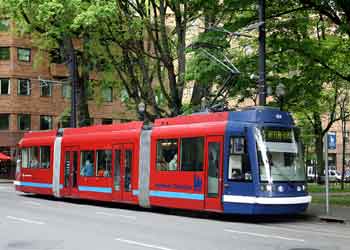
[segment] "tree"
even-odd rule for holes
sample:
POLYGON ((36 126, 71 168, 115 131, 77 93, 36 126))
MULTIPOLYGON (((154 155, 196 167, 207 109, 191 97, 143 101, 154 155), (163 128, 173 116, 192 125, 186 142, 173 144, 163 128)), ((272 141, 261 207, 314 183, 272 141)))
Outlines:
MULTIPOLYGON (((283 83, 286 87, 286 95, 283 99, 283 108, 297 114, 298 119, 305 121, 312 126, 312 132, 315 137, 314 143, 317 159, 319 176, 323 175, 324 170, 323 157, 323 137, 335 122, 341 119, 339 105, 341 101, 341 93, 349 82, 349 63, 347 59, 349 55, 348 47, 349 43, 348 39, 344 39, 344 34, 347 34, 347 29, 333 29, 334 23, 344 28, 347 24, 345 5, 340 3, 345 1, 334 1, 334 5, 326 1, 288 1, 288 5, 283 1, 269 1, 266 11, 267 21, 267 82, 271 89, 275 89, 278 84, 283 83), (341 22, 333 22, 331 14, 336 14, 341 22), (319 5, 323 5, 320 13, 319 5), (313 2, 317 5, 309 5, 313 2)), ((232 16, 238 17, 225 19, 224 25, 230 32, 234 32, 235 24, 245 22, 252 23, 257 22, 257 16, 247 10, 254 10, 255 3, 250 2, 242 9, 233 10, 232 16)), ((254 63, 247 63, 248 56, 243 56, 235 63, 242 72, 254 72, 254 63)), ((240 91, 245 87, 255 87, 249 84, 248 74, 242 75, 239 80, 243 82, 243 87, 240 91)), ((245 43, 250 42, 254 48, 255 43, 250 38, 242 39, 245 43)), ((239 47, 231 52, 239 55, 241 47, 239 47)), ((273 93, 274 99, 278 101, 278 97, 273 93)), ((279 105, 275 101, 269 105, 279 105)), ((256 58, 256 53, 249 58, 256 58)))
MULTIPOLYGON (((61 52, 69 69, 70 81, 73 83, 77 82, 79 90, 79 104, 78 121, 80 126, 88 125, 90 121, 88 107, 86 89, 91 71, 91 62, 89 52, 86 48, 89 42, 87 38, 87 35, 84 31, 72 26, 76 17, 86 5, 86 1, 78 0, 71 1, 67 0, 41 0, 37 1, 15 0, 0 0, 0 4, 11 16, 15 20, 17 25, 20 29, 24 29, 25 33, 31 34, 33 39, 37 39, 37 43, 40 49, 45 50, 49 50, 56 49, 61 52), (73 45, 75 41, 80 41, 83 49, 79 50, 73 45)), ((77 96, 72 96, 72 99, 77 98, 77 96)))

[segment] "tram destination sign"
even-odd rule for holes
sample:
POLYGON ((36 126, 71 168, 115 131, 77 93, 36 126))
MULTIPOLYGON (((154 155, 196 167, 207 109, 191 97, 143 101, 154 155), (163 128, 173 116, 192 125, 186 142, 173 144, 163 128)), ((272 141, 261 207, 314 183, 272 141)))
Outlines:
POLYGON ((264 132, 265 136, 265 140, 269 142, 280 142, 291 143, 293 140, 293 134, 291 129, 283 129, 285 130, 279 129, 265 129, 264 132))

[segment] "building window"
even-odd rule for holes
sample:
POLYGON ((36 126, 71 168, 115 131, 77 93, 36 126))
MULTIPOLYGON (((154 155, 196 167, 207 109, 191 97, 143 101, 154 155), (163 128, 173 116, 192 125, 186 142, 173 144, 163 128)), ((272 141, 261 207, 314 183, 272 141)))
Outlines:
POLYGON ((94 176, 94 151, 82 151, 81 154, 81 159, 80 174, 81 176, 90 177, 94 176))
POLYGON ((181 171, 203 171, 204 148, 204 138, 202 137, 199 137, 195 138, 187 138, 181 139, 181 171))
POLYGON ((9 130, 9 121, 10 115, 8 114, 0 114, 0 130, 9 130))
POLYGON ((28 62, 30 62, 31 58, 31 49, 27 48, 17 48, 17 56, 19 61, 28 62))
POLYGON ((110 150, 97 150, 96 153, 96 176, 103 177, 111 177, 112 161, 112 151, 110 150))
POLYGON ((52 129, 52 116, 48 116, 42 115, 44 116, 40 116, 40 130, 48 130, 52 129))
POLYGON ((63 64, 65 62, 64 57, 62 54, 61 50, 57 48, 55 49, 53 49, 49 51, 50 57, 50 62, 52 63, 59 64, 63 64))
POLYGON ((31 83, 29 79, 19 79, 18 82, 18 95, 25 96, 29 96, 31 93, 31 83))
POLYGON ((0 60, 9 60, 10 58, 10 48, 8 47, 0 47, 0 60))
POLYGON ((67 84, 63 84, 62 87, 62 97, 67 98, 65 99, 70 99, 71 97, 71 92, 72 90, 71 85, 67 84))
POLYGON ((157 170, 162 171, 175 171, 177 170, 178 160, 177 156, 178 150, 178 140, 176 139, 161 139, 157 141, 157 160, 156 162, 157 170))
POLYGON ((113 123, 113 119, 111 118, 102 118, 102 124, 105 125, 109 125, 113 123))
POLYGON ((18 130, 30 130, 31 128, 31 116, 28 114, 19 114, 18 117, 18 130))
POLYGON ((106 102, 112 102, 113 98, 113 91, 111 87, 109 87, 102 90, 103 101, 104 100, 106 102))
POLYGON ((1 79, 0 77, 0 95, 10 95, 10 80, 5 78, 1 79))
POLYGON ((8 19, 0 19, 0 32, 5 32, 9 31, 10 24, 10 20, 8 19))
POLYGON ((40 95, 43 97, 48 97, 52 96, 52 84, 50 82, 46 81, 40 81, 40 95))

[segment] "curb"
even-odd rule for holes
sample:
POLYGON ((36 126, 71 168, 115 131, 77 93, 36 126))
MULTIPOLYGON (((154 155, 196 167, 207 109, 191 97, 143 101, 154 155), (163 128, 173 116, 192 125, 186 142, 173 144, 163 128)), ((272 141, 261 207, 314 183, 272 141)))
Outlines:
POLYGON ((317 217, 322 221, 329 222, 338 223, 342 223, 342 224, 346 223, 347 220, 344 218, 334 216, 326 215, 322 215, 317 217))

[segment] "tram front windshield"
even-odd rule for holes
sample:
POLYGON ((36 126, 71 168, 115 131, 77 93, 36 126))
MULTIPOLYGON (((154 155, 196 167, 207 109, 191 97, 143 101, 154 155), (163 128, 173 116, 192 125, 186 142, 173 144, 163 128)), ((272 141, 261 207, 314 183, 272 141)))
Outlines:
POLYGON ((260 177, 261 182, 266 182, 270 183, 277 182, 301 182, 305 181, 305 170, 302 162, 301 145, 293 128, 280 128, 264 127, 264 128, 255 128, 255 138, 257 143, 258 163, 259 163, 260 177))

